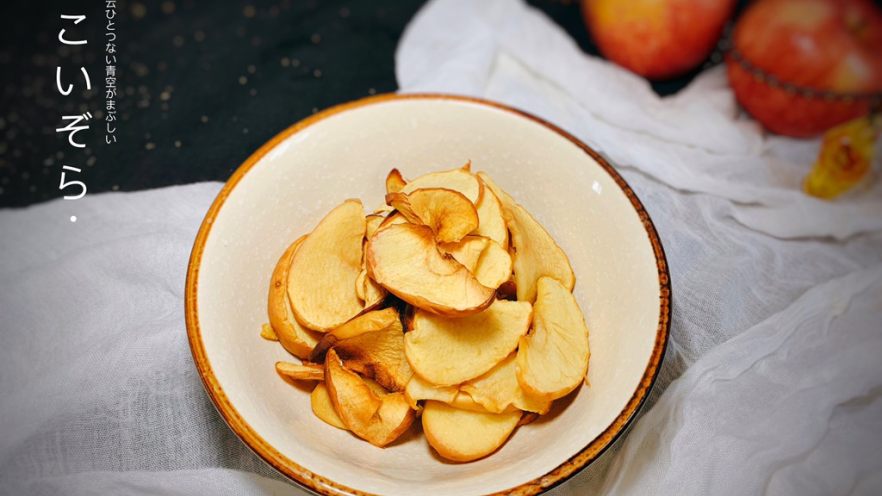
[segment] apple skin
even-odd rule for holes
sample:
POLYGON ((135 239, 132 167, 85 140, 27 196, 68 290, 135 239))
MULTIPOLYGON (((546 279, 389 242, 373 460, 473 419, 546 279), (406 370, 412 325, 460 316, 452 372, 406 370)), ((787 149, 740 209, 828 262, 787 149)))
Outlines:
POLYGON ((729 81, 740 104, 770 132, 794 137, 812 137, 838 124, 869 113, 873 97, 882 98, 882 13, 867 0, 760 0, 749 7, 737 22, 733 35, 733 50, 726 58, 729 81), (823 92, 837 93, 844 98, 824 97, 823 92))
POLYGON ((668 79, 682 74, 698 66, 713 50, 734 7, 735 0, 582 0, 582 12, 589 30, 601 53, 607 58, 639 75, 656 80, 668 79))

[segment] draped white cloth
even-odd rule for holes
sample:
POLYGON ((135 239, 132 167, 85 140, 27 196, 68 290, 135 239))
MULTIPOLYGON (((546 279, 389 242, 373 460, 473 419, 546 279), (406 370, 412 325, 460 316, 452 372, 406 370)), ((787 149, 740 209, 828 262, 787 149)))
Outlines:
MULTIPOLYGON (((520 107, 562 126, 612 159, 649 209, 667 251, 675 294, 670 348, 650 401, 627 437, 590 467, 551 493, 556 495, 613 494, 882 494, 882 458, 879 454, 882 410, 882 192, 878 183, 833 203, 815 201, 799 192, 799 183, 817 152, 818 142, 768 137, 738 111, 721 69, 709 70, 676 97, 655 97, 645 82, 603 61, 584 55, 556 25, 518 0, 434 0, 421 11, 407 29, 397 52, 397 75, 402 91, 442 91, 481 96, 520 107)), ((303 494, 269 469, 227 430, 203 392, 186 341, 182 303, 186 261, 199 224, 220 185, 209 183, 134 193, 93 195, 74 203, 58 201, 0 214, 0 494, 303 494)))

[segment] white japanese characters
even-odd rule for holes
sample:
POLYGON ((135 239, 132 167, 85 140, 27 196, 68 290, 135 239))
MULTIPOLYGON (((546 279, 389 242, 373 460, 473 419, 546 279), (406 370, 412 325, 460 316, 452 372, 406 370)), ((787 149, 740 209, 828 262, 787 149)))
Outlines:
MULTIPOLYGON (((67 141, 70 146, 76 148, 85 148, 85 144, 76 135, 82 131, 89 129, 92 115, 89 111, 79 115, 61 115, 61 121, 67 123, 62 127, 56 128, 56 133, 67 133, 67 141)), ((84 197, 87 191, 87 185, 81 180, 67 180, 68 173, 79 174, 81 169, 68 165, 63 165, 60 173, 59 190, 63 192, 65 200, 76 200, 84 197)), ((62 68, 59 64, 56 68, 56 88, 61 95, 66 97, 70 96, 75 88, 75 84, 64 77, 62 68)), ((84 45, 88 44, 88 39, 70 39, 71 35, 67 35, 67 27, 63 27, 58 34, 58 39, 61 44, 68 45, 84 45)), ((86 19, 86 15, 60 15, 61 21, 72 21, 72 25, 78 25, 86 19)), ((85 66, 80 66, 79 70, 86 90, 92 90, 91 79, 85 66)), ((63 24, 71 28, 71 22, 63 24)))

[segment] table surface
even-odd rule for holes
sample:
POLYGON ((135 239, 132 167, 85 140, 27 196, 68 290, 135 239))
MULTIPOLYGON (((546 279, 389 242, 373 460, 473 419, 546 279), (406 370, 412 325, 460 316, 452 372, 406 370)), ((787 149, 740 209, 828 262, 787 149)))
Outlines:
MULTIPOLYGON (((394 52, 402 31, 424 0, 211 2, 191 0, 120 2, 116 16, 118 90, 116 143, 106 144, 104 79, 106 74, 104 1, 3 2, 0 61, 3 88, 0 115, 0 207, 21 206, 61 197, 59 182, 63 165, 77 167, 90 192, 134 190, 209 180, 223 180, 258 147, 287 126, 320 109, 368 95, 395 91, 394 52), (76 135, 87 147, 75 148, 55 128, 63 126, 61 116, 91 112, 90 128, 76 135), (61 67, 64 79, 73 82, 76 89, 68 96, 61 96, 55 86, 55 67, 61 67), (67 27, 71 39, 88 39, 86 46, 65 47, 56 39, 59 28, 67 27), (64 26, 59 14, 87 14, 82 24, 64 26), (93 89, 85 90, 79 67, 87 67, 93 89)), ((561 0, 529 0, 562 26, 587 53, 598 54, 581 19, 578 2, 561 0)), ((695 73, 653 86, 659 94, 670 94, 685 86, 695 73)))

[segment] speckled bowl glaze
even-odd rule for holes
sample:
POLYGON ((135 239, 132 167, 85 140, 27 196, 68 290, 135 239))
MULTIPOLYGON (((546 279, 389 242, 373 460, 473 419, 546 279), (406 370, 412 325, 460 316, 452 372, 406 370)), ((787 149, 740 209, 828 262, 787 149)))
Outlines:
POLYGON ((186 286, 186 321, 194 360, 211 399, 232 430, 266 462, 296 482, 316 492, 334 495, 367 494, 414 495, 536 494, 562 482, 592 462, 623 432, 646 398, 660 366, 669 330, 671 288, 663 250, 650 218, 629 186, 602 157, 567 133, 535 117, 493 102, 445 95, 382 95, 334 107, 295 124, 262 146, 231 177, 207 213, 192 250, 186 286), (433 454, 419 430, 383 450, 321 422, 311 414, 308 391, 294 388, 275 375, 274 362, 292 359, 278 344, 259 338, 260 325, 266 321, 266 300, 270 274, 279 255, 292 240, 309 231, 326 212, 346 198, 362 198, 368 210, 383 203, 385 174, 396 166, 408 177, 461 165, 470 159, 475 170, 486 170, 545 226, 570 257, 577 279, 575 294, 584 311, 591 334, 590 386, 558 402, 551 414, 519 429, 501 449, 489 457, 467 464, 448 463, 433 454))

